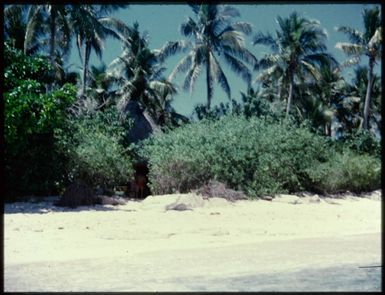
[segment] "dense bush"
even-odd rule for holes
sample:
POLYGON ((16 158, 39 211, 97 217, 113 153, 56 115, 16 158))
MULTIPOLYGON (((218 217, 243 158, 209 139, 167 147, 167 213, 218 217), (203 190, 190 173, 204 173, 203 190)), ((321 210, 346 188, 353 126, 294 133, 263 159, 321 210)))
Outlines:
POLYGON ((342 139, 343 146, 346 146, 360 154, 365 154, 374 156, 380 158, 381 154, 381 146, 380 139, 376 138, 372 133, 366 130, 362 129, 357 130, 348 134, 342 139))
POLYGON ((157 134, 145 143, 141 153, 149 160, 151 189, 155 193, 169 193, 175 191, 185 192, 200 187, 212 179, 226 183, 231 188, 243 191, 250 196, 269 194, 281 192, 293 192, 308 189, 311 182, 305 169, 327 160, 327 144, 324 139, 311 133, 305 129, 295 129, 284 123, 268 123, 261 119, 255 118, 247 119, 243 117, 226 116, 216 121, 204 120, 194 124, 190 124, 166 134, 157 134))
POLYGON ((99 186, 104 189, 109 189, 116 185, 125 184, 129 178, 133 173, 132 160, 130 154, 130 149, 123 146, 124 135, 126 134, 124 126, 128 122, 119 120, 117 112, 112 108, 103 112, 98 112, 94 114, 90 114, 68 120, 66 129, 56 130, 57 146, 67 159, 67 174, 69 182, 77 181, 81 181, 92 187, 99 186))
POLYGON ((49 65, 40 57, 29 57, 5 44, 4 49, 5 68, 4 77, 4 103, 5 111, 4 122, 6 193, 6 200, 16 200, 19 195, 44 195, 57 193, 63 172, 63 160, 54 148, 54 129, 62 127, 66 113, 66 109, 74 100, 76 91, 73 85, 67 84, 60 88, 47 93, 44 84, 49 82, 48 77, 49 65))
POLYGON ((224 183, 232 189, 244 191, 249 197, 301 191, 326 192, 331 193, 343 190, 348 190, 356 192, 365 191, 378 188, 380 184, 380 159, 364 155, 360 155, 348 148, 342 153, 337 150, 333 144, 324 137, 314 134, 304 127, 293 127, 286 123, 274 123, 263 119, 253 118, 248 119, 237 116, 225 116, 218 120, 203 120, 197 123, 190 124, 165 134, 159 133, 147 140, 142 148, 142 155, 148 159, 150 170, 149 177, 152 191, 158 194, 169 193, 177 191, 186 192, 206 184, 211 180, 216 180, 224 183))
POLYGON ((346 148, 340 153, 336 153, 332 155, 328 162, 312 167, 308 172, 313 182, 313 187, 317 192, 324 193, 337 193, 347 191, 358 193, 378 189, 381 187, 381 163, 379 159, 372 156, 359 154, 347 148, 346 148))

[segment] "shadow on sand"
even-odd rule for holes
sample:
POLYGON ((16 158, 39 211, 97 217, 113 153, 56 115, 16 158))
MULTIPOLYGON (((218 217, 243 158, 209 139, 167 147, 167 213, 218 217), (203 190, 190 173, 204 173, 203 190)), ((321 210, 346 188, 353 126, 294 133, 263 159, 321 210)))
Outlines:
POLYGON ((74 212, 95 211, 115 211, 119 209, 119 206, 100 205, 86 206, 80 206, 76 208, 71 208, 55 206, 53 201, 49 202, 22 202, 8 203, 4 204, 4 214, 20 214, 18 213, 27 214, 46 214, 52 212, 74 212))

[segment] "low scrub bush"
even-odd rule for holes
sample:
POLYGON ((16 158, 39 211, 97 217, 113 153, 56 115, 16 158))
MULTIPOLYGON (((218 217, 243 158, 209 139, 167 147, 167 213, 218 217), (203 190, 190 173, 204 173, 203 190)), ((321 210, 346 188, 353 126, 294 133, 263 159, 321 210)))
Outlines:
POLYGON ((342 152, 333 154, 330 158, 328 162, 318 165, 309 170, 308 173, 313 182, 313 189, 321 193, 336 193, 348 191, 358 193, 372 191, 381 187, 381 161, 375 157, 363 154, 359 154, 352 150, 345 148, 342 152))
POLYGON ((176 192, 186 192, 201 187, 211 180, 216 180, 224 183, 231 189, 243 191, 250 196, 259 196, 269 194, 300 191, 304 189, 310 190, 312 182, 307 173, 307 169, 327 160, 328 152, 327 142, 322 138, 303 128, 292 128, 286 123, 269 123, 262 119, 254 118, 247 119, 240 116, 225 116, 215 121, 205 120, 184 126, 164 134, 160 132, 145 142, 141 150, 141 155, 148 160, 150 169, 149 178, 152 192, 160 194, 176 192))
POLYGON ((68 182, 81 181, 92 187, 99 186, 104 189, 108 189, 116 185, 120 185, 126 183, 133 173, 132 159, 130 155, 130 149, 125 149, 122 143, 124 139, 125 130, 119 122, 117 113, 112 110, 104 112, 99 112, 95 114, 73 119, 69 121, 66 129, 56 130, 57 145, 61 151, 68 159, 67 164, 68 182))
POLYGON ((372 133, 366 130, 362 129, 358 129, 358 130, 347 135, 343 140, 343 145, 348 147, 352 150, 360 154, 365 154, 373 156, 380 158, 381 154, 381 146, 380 139, 376 138, 372 133))

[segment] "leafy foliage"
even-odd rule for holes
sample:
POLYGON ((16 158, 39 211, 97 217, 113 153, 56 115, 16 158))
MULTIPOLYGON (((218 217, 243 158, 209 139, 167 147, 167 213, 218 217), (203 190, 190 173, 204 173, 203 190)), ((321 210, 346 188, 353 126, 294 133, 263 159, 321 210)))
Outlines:
POLYGON ((320 193, 336 193, 348 191, 357 193, 369 191, 381 188, 381 163, 379 159, 366 154, 360 155, 347 148, 340 153, 336 153, 332 155, 328 162, 323 163, 308 170, 309 175, 313 182, 313 188, 320 193))
POLYGON ((190 124, 168 133, 156 135, 144 145, 142 153, 148 159, 150 166, 150 180, 153 193, 167 193, 179 190, 184 192, 201 186, 211 179, 221 181, 233 189, 244 191, 250 196, 269 194, 281 192, 293 192, 308 188, 309 181, 305 170, 319 162, 326 161, 327 157, 327 145, 326 141, 304 129, 295 129, 281 123, 267 123, 264 119, 253 118, 249 120, 243 117, 233 116, 225 116, 216 121, 203 120, 194 124, 190 124))
MULTIPOLYGON (((189 4, 195 15, 195 20, 189 17, 187 21, 181 25, 180 30, 182 35, 193 40, 189 53, 177 64, 169 77, 170 81, 178 72, 186 73, 183 85, 184 90, 188 90, 192 93, 198 76, 201 72, 203 67, 206 67, 205 72, 207 88, 207 108, 210 109, 214 88, 214 83, 218 83, 226 94, 229 99, 231 99, 231 89, 223 70, 219 62, 219 57, 229 66, 231 70, 240 76, 246 83, 249 88, 251 80, 251 73, 247 66, 248 65, 254 66, 257 61, 254 55, 245 47, 244 35, 249 35, 251 32, 251 25, 244 22, 234 22, 233 19, 240 16, 238 10, 231 6, 214 4, 189 4)), ((188 46, 178 46, 184 50, 188 46)), ((173 45, 177 47, 177 41, 173 45)))
POLYGON ((171 105, 173 95, 175 95, 177 91, 174 85, 163 77, 163 73, 165 69, 160 62, 164 57, 167 46, 160 50, 151 50, 148 46, 148 36, 140 33, 138 23, 134 23, 133 27, 123 35, 125 39, 122 54, 110 63, 108 70, 108 76, 117 88, 116 94, 118 99, 118 105, 122 113, 126 113, 129 101, 136 101, 140 106, 152 119, 156 125, 171 127, 177 126, 187 121, 187 118, 177 113, 171 105))
POLYGON ((62 88, 46 93, 43 82, 48 76, 48 65, 42 58, 29 57, 17 50, 5 45, 5 59, 7 63, 5 70, 5 90, 4 94, 5 106, 5 167, 7 178, 7 193, 11 196, 22 194, 41 194, 54 191, 58 188, 57 184, 61 177, 62 160, 54 148, 53 132, 63 124, 66 113, 66 108, 73 102, 76 92, 73 85, 66 84, 62 88))
POLYGON ((380 160, 381 154, 381 145, 380 140, 373 135, 373 134, 368 131, 363 129, 360 129, 348 134, 342 139, 343 145, 349 148, 359 154, 364 154, 379 158, 380 160))
POLYGON ((125 149, 123 143, 124 143, 125 127, 129 124, 128 119, 121 121, 116 111, 113 107, 103 112, 85 115, 82 117, 70 119, 64 129, 56 130, 57 145, 59 149, 67 158, 67 178, 69 182, 77 181, 81 181, 92 187, 99 186, 104 189, 112 188, 113 186, 124 184, 133 173, 132 163, 132 159, 130 155, 130 148, 125 149))

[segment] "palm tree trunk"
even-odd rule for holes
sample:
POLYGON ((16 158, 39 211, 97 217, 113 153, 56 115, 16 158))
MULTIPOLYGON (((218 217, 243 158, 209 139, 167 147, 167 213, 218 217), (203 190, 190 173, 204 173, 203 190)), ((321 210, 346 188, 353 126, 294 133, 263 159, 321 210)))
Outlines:
POLYGON ((329 122, 325 124, 325 136, 330 137, 331 137, 331 122, 330 124, 329 122))
POLYGON ((210 82, 211 84, 210 77, 210 59, 209 52, 207 52, 206 55, 206 75, 207 93, 207 109, 210 110, 211 104, 212 94, 211 87, 210 82))
POLYGON ((51 14, 50 21, 50 51, 49 53, 50 57, 51 75, 52 81, 49 86, 49 90, 52 90, 54 82, 55 64, 55 47, 56 39, 55 41, 56 33, 56 17, 54 9, 51 14))
POLYGON ((88 68, 90 55, 91 49, 91 45, 89 41, 86 41, 85 43, 84 52, 83 71, 83 83, 81 92, 81 96, 83 96, 85 95, 88 79, 88 68))
POLYGON ((369 74, 367 88, 365 99, 364 112, 363 116, 364 114, 363 128, 367 130, 369 129, 369 111, 371 96, 372 85, 373 77, 373 73, 374 61, 375 60, 371 59, 369 61, 369 74))
POLYGON ((294 84, 292 76, 290 76, 289 85, 289 92, 287 104, 286 113, 286 117, 288 117, 288 115, 289 115, 292 102, 293 90, 293 84, 294 84))

